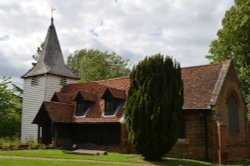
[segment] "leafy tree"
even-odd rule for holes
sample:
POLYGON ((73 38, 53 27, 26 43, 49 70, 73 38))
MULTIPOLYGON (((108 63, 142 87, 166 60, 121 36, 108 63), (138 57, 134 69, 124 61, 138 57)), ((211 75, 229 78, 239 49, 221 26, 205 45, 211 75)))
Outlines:
POLYGON ((250 91, 249 87, 250 83, 250 0, 235 0, 235 4, 227 11, 222 22, 222 27, 217 34, 218 38, 211 42, 209 52, 210 53, 207 57, 213 63, 221 62, 227 59, 233 59, 234 64, 239 78, 244 92, 247 97, 250 109, 250 97, 249 93, 250 91))
POLYGON ((68 57, 67 61, 67 65, 76 73, 80 76, 81 80, 81 82, 86 82, 96 80, 106 79, 129 75, 130 71, 128 67, 128 60, 125 60, 120 56, 113 52, 114 53, 103 52, 96 50, 89 50, 84 49, 76 51, 68 57))
POLYGON ((12 89, 8 88, 12 85, 9 77, 3 77, 0 82, 0 131, 0 137, 13 137, 19 135, 20 131, 21 121, 21 96, 22 90, 18 87, 14 85, 12 89))
POLYGON ((37 46, 37 50, 36 55, 35 53, 32 57, 35 62, 32 62, 32 64, 34 67, 37 63, 39 59, 42 54, 42 50, 44 46, 44 41, 38 48, 37 46))
POLYGON ((169 151, 170 151, 177 139, 179 131, 180 118, 183 102, 183 84, 181 78, 181 72, 180 65, 167 56, 165 57, 159 53, 151 57, 147 57, 136 66, 134 67, 130 76, 130 85, 127 102, 126 111, 126 123, 129 134, 129 140, 132 145, 134 145, 135 149, 144 156, 146 160, 158 160, 169 151))

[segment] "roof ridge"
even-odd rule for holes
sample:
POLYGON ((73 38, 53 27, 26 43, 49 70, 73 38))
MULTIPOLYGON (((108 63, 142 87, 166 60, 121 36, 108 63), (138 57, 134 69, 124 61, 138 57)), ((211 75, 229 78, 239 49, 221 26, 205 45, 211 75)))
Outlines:
POLYGON ((68 105, 72 105, 73 106, 75 104, 71 103, 66 103, 62 102, 58 101, 60 102, 50 101, 44 101, 43 104, 49 103, 53 104, 57 104, 68 105))
POLYGON ((219 65, 223 65, 224 63, 223 62, 221 63, 208 64, 193 66, 181 67, 181 69, 193 68, 204 67, 212 66, 219 65))
POLYGON ((93 81, 93 82, 97 82, 95 83, 106 81, 117 80, 129 78, 129 76, 121 76, 123 77, 119 77, 107 79, 93 81))
MULTIPOLYGON (((82 85, 93 84, 93 83, 97 84, 96 81, 93 81, 89 82, 79 82, 66 84, 65 86, 70 85, 82 85)), ((99 85, 99 84, 98 83, 98 85, 99 85)))

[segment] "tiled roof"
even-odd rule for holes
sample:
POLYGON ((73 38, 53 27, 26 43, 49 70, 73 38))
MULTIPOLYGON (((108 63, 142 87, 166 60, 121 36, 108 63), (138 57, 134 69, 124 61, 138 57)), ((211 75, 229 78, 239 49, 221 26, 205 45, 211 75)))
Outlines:
POLYGON ((129 77, 122 77, 118 78, 105 80, 96 81, 97 84, 98 82, 98 84, 113 88, 127 91, 129 87, 129 77))
POLYGON ((51 101, 65 103, 72 103, 73 101, 73 99, 75 95, 73 94, 57 92, 55 92, 51 99, 51 101))
POLYGON ((97 95, 94 93, 87 92, 83 91, 79 91, 78 94, 82 96, 81 97, 85 100, 95 102, 97 101, 97 95))
POLYGON ((77 123, 118 123, 120 122, 120 118, 114 117, 107 117, 103 118, 105 117, 97 118, 91 118, 85 117, 87 118, 75 118, 74 122, 77 123))
POLYGON ((91 82, 89 83, 80 83, 68 84, 63 87, 61 91, 63 93, 68 94, 68 93, 72 94, 76 94, 80 91, 88 92, 89 93, 93 93, 97 95, 97 97, 102 95, 106 88, 105 86, 98 84, 95 82, 91 82))
MULTIPOLYGON (((61 92, 55 94, 59 101, 57 102, 45 102, 45 106, 52 120, 57 122, 70 122, 68 121, 79 123, 90 123, 119 122, 124 112, 125 107, 124 105, 118 110, 114 116, 103 116, 104 108, 104 100, 101 98, 108 89, 112 95, 117 98, 126 98, 127 93, 129 86, 129 77, 123 77, 121 78, 112 79, 106 80, 96 81, 88 83, 82 83, 70 84, 66 85, 62 88, 61 92), (74 117, 75 107, 75 102, 73 101, 77 94, 81 94, 83 98, 87 98, 92 101, 95 101, 95 103, 87 113, 82 117, 74 117)), ((209 109, 210 101, 223 64, 214 64, 210 65, 205 65, 201 66, 191 67, 182 68, 182 77, 184 84, 184 102, 183 109, 209 109)))
MULTIPOLYGON (((106 92, 109 91, 107 92, 111 92, 110 93, 114 98, 119 99, 125 100, 127 96, 126 97, 126 92, 123 90, 111 88, 109 88, 111 87, 107 88, 106 92)), ((104 96, 101 97, 104 98, 104 96)))
POLYGON ((220 73, 222 66, 222 64, 211 64, 213 65, 208 65, 193 67, 182 68, 182 77, 184 85, 184 102, 183 109, 209 109, 209 105, 211 97, 220 73))
POLYGON ((55 122, 63 122, 68 123, 72 122, 72 118, 74 114, 75 106, 72 104, 59 103, 53 102, 44 102, 45 108, 48 113, 51 120, 55 122))
POLYGON ((75 108, 75 106, 74 104, 70 104, 57 102, 52 102, 44 101, 37 115, 33 121, 34 124, 39 124, 43 122, 45 120, 41 118, 48 117, 43 115, 46 114, 47 114, 52 121, 53 122, 59 122, 70 123, 72 122, 75 108))

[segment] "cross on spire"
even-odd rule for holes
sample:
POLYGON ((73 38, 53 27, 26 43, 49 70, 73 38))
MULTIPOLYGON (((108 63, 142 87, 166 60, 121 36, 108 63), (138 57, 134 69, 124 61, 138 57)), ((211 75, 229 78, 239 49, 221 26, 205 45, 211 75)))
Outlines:
POLYGON ((51 7, 51 24, 53 24, 53 13, 56 9, 53 7, 51 7))

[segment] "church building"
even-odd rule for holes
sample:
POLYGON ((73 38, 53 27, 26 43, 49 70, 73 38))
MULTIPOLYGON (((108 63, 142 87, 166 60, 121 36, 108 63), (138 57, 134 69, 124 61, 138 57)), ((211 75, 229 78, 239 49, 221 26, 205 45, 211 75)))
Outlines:
POLYGON ((42 49, 42 53, 40 57, 37 64, 21 77, 24 79, 23 107, 22 116, 21 139, 23 143, 27 139, 37 139, 37 126, 31 123, 33 120, 43 101, 50 100, 55 91, 60 91, 63 86, 68 83, 76 83, 80 78, 72 72, 65 64, 56 31, 55 27, 53 23, 53 18, 51 18, 51 25, 50 25, 44 42, 44 46, 42 49))
MULTIPOLYGON (((24 80, 23 114, 22 123, 22 140, 29 138, 37 139, 40 143, 49 144, 53 144, 56 146, 68 146, 76 144, 80 147, 91 149, 100 149, 119 152, 129 153, 134 151, 128 143, 128 134, 125 123, 125 117, 126 99, 128 94, 129 84, 129 77, 124 77, 105 80, 95 81, 87 83, 77 83, 78 77, 69 68, 65 66, 60 46, 52 19, 45 41, 42 55, 36 65, 23 76, 24 80)), ((208 160, 215 162, 224 162, 244 159, 248 158, 250 153, 249 124, 247 118, 247 108, 239 82, 232 61, 228 60, 223 63, 181 68, 182 76, 184 87, 184 95, 183 116, 181 130, 178 141, 172 150, 171 154, 186 154, 190 158, 208 160)))

